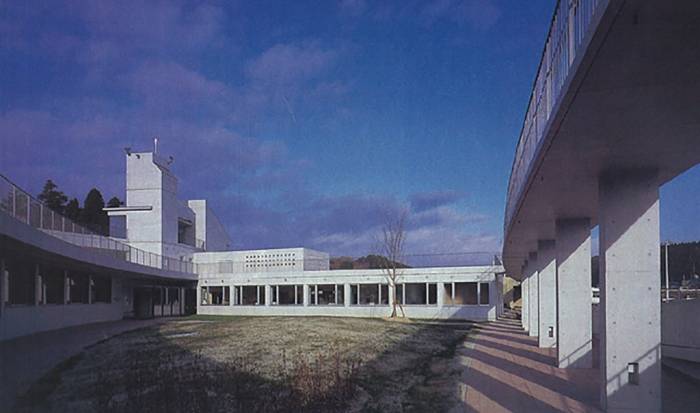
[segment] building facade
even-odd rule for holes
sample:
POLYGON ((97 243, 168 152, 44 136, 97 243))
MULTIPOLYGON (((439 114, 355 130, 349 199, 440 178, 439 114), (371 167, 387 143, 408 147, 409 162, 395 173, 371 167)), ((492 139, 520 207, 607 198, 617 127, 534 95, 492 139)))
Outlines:
POLYGON ((156 153, 126 151, 126 204, 118 207, 105 208, 110 220, 110 236, 94 233, 51 210, 3 176, 0 185, 0 237, 0 340, 47 330, 100 321, 194 314, 222 315, 387 317, 391 314, 395 295, 399 314, 410 318, 443 319, 494 320, 502 307, 502 267, 498 265, 474 267, 401 268, 394 287, 385 271, 376 269, 330 270, 328 253, 305 248, 291 248, 232 251, 230 236, 205 200, 178 200, 178 180, 169 167, 173 160, 163 158, 156 153))

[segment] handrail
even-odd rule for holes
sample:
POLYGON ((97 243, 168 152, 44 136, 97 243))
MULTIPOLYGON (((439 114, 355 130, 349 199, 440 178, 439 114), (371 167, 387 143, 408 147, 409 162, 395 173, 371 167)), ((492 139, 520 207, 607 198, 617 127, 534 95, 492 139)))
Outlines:
POLYGON ((78 246, 90 249, 125 261, 150 267, 190 274, 196 274, 196 264, 171 257, 168 257, 142 250, 95 232, 79 224, 48 207, 15 184, 5 176, 0 173, 0 209, 16 219, 24 223, 62 240, 78 246))
POLYGON ((557 107, 575 59, 586 46, 584 41, 592 29, 593 16, 608 5, 608 0, 559 0, 556 5, 528 104, 513 162, 507 192, 507 198, 504 223, 504 231, 508 229, 532 168, 534 159, 543 140, 547 126, 553 111, 557 107))

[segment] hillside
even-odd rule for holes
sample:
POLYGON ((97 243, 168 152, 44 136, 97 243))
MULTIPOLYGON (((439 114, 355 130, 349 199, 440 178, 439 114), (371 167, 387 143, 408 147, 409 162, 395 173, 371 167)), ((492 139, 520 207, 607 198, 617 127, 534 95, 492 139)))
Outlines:
MULTIPOLYGON (((344 256, 338 257, 334 257, 330 259, 330 269, 334 270, 337 269, 380 269, 392 266, 388 262, 388 258, 378 255, 371 254, 363 257, 356 258, 344 256)), ((396 268, 411 268, 407 265, 399 262, 395 262, 396 268)))

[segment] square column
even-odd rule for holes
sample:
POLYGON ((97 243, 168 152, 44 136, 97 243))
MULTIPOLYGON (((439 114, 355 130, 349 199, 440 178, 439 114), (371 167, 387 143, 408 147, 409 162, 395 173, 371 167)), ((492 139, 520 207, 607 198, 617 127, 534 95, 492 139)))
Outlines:
POLYGON ((601 402, 603 409, 609 412, 661 412, 660 291, 660 239, 658 179, 655 173, 646 171, 626 171, 601 177, 599 181, 600 271, 601 297, 601 402))
POLYGON ((528 317, 529 325, 528 332, 530 337, 539 336, 539 324, 538 283, 537 253, 530 253, 529 256, 527 269, 529 276, 529 319, 528 317))
POLYGON ((556 225, 557 284, 557 328, 558 368, 592 368, 592 301, 591 278, 591 242, 590 219, 577 219, 557 220, 556 225))
POLYGON ((538 242, 538 258, 539 270, 538 274, 539 332, 538 346, 542 348, 551 348, 556 347, 556 258, 555 242, 552 240, 542 240, 538 242))
POLYGON ((529 296, 528 298, 529 293, 528 289, 529 285, 529 278, 526 277, 526 265, 524 265, 522 271, 522 279, 520 284, 521 288, 521 324, 525 331, 529 331, 529 296))

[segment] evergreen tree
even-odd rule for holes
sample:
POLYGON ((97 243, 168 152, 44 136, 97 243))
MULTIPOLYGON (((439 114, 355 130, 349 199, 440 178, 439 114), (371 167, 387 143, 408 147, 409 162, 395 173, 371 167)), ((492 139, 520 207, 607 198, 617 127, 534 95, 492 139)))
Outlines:
POLYGON ((103 197, 99 190, 93 188, 88 193, 83 204, 83 208, 80 215, 81 219, 80 218, 81 223, 90 229, 101 234, 108 234, 108 217, 106 213, 103 209, 105 205, 103 197))
POLYGON ((114 196, 108 201, 107 206, 107 207, 112 208, 119 207, 123 204, 121 200, 118 197, 114 196))
POLYGON ((55 211, 60 213, 64 213, 65 204, 68 199, 66 195, 61 191, 57 191, 57 185, 50 179, 46 181, 46 182, 41 193, 38 195, 38 199, 43 202, 46 206, 55 211))
POLYGON ((64 209, 64 215, 75 222, 79 221, 81 213, 81 209, 79 205, 77 198, 72 198, 66 205, 64 209))

